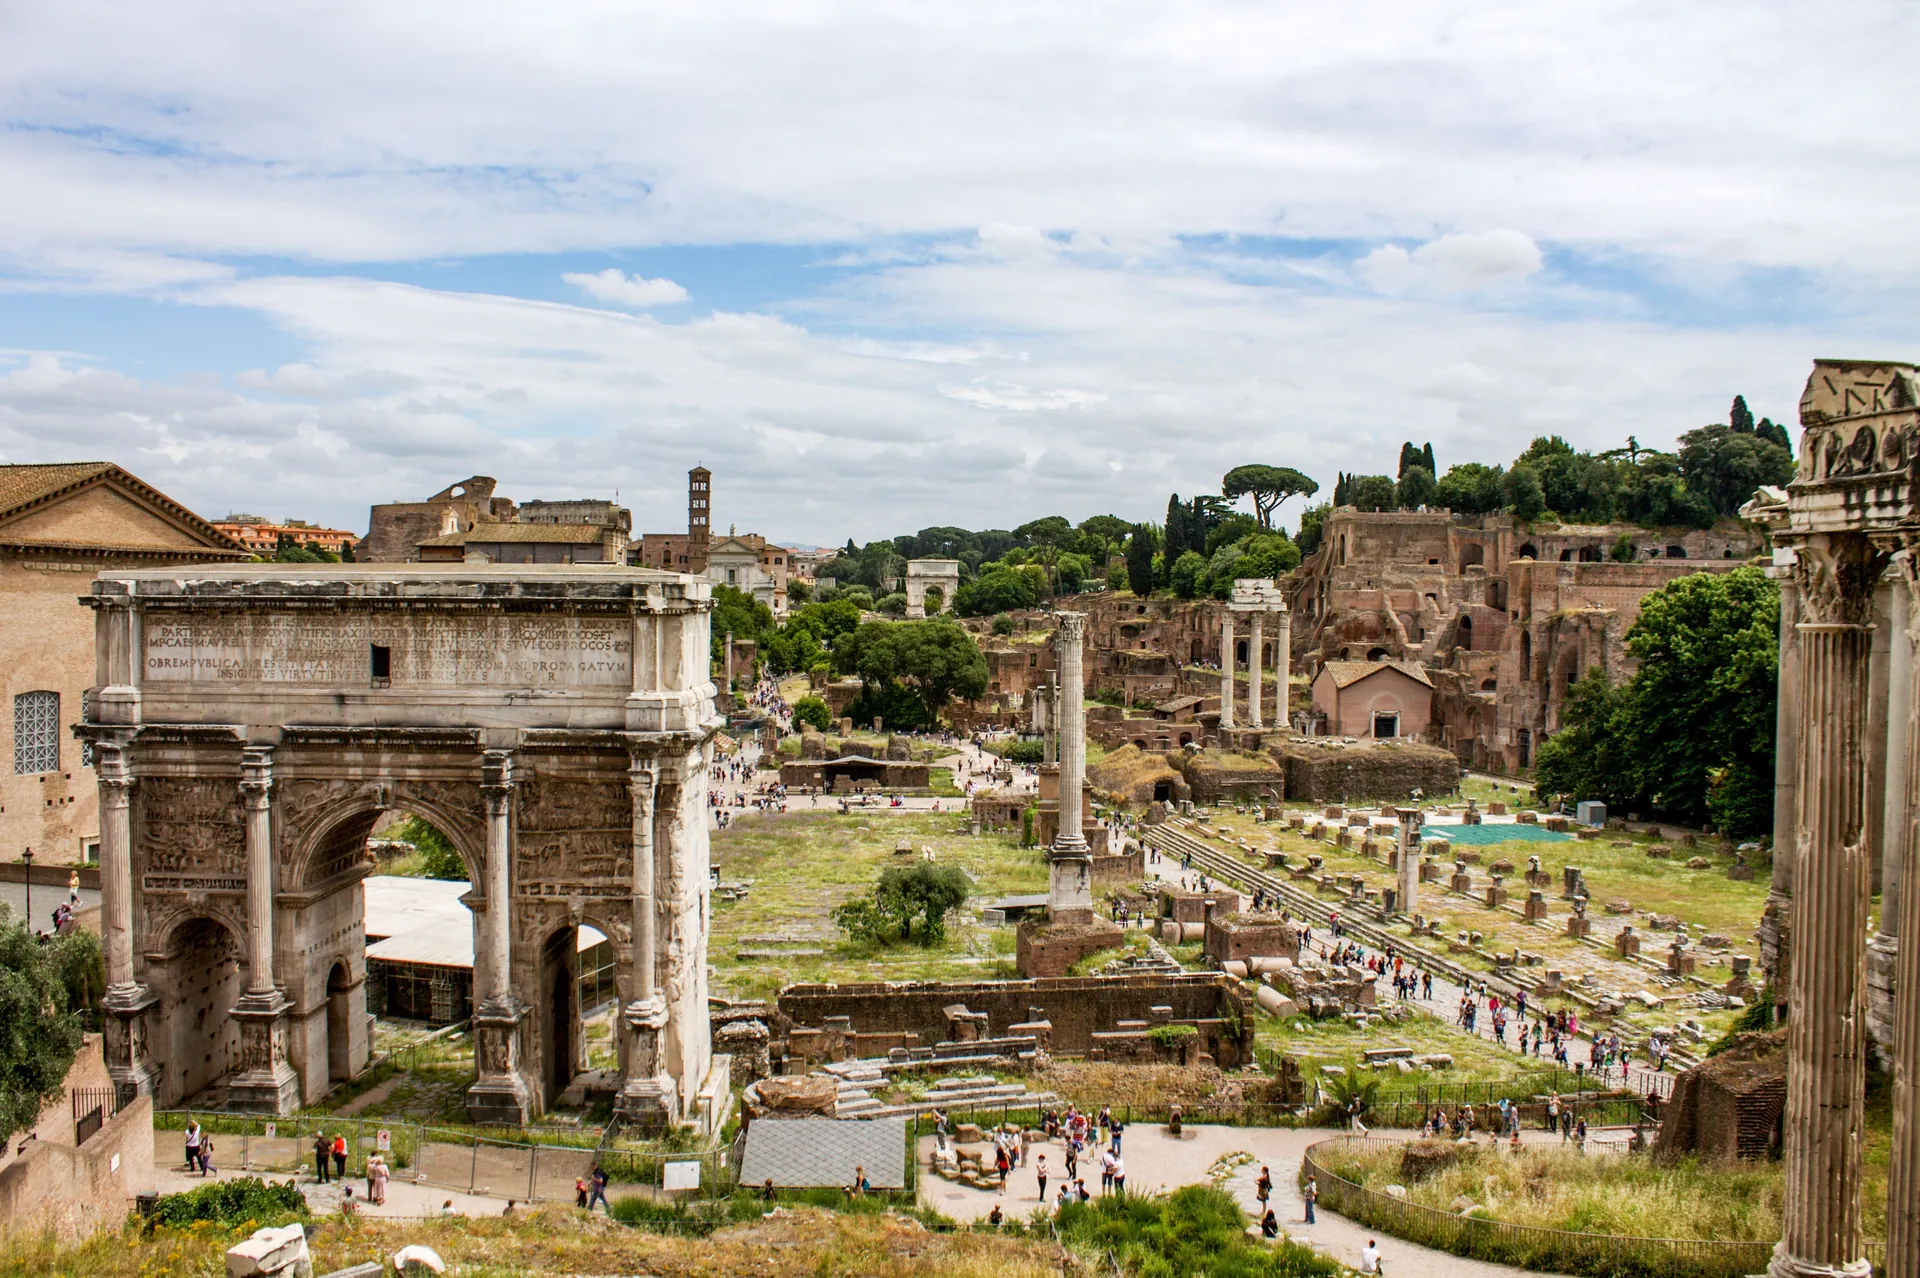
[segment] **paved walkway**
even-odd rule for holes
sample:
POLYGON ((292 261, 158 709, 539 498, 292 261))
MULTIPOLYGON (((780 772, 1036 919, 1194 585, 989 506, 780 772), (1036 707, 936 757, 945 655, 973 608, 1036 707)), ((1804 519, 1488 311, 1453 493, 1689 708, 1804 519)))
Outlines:
MULTIPOLYGON (((1224 1156, 1243 1151, 1255 1160, 1235 1169, 1222 1185, 1253 1218, 1258 1212, 1254 1186, 1263 1165, 1269 1169, 1274 1187, 1270 1202, 1288 1236, 1317 1248, 1345 1264, 1358 1266, 1361 1248, 1369 1237, 1378 1241, 1389 1274, 1444 1278, 1511 1278, 1529 1271, 1450 1255, 1376 1233, 1322 1208, 1314 1225, 1304 1224, 1304 1204, 1296 1187, 1301 1160, 1307 1147, 1343 1133, 1329 1128, 1287 1129, 1188 1125, 1177 1140, 1162 1127, 1137 1124, 1125 1130, 1122 1149, 1129 1192, 1148 1193, 1208 1182, 1210 1169, 1224 1156)), ((1035 1160, 1043 1152, 1055 1178, 1049 1185, 1049 1198, 1055 1194, 1064 1166, 1064 1149, 1054 1141, 1032 1147, 1027 1166, 1011 1173, 1005 1194, 984 1191, 936 1177, 926 1170, 935 1142, 931 1136, 920 1140, 920 1200, 962 1223, 985 1218, 997 1203, 1006 1216, 1023 1218, 1038 1208, 1035 1160)), ((1083 1161, 1079 1170, 1091 1189, 1098 1193, 1098 1161, 1083 1161)), ((1522 1134, 1528 1144, 1558 1144, 1558 1139, 1540 1131, 1522 1134)))

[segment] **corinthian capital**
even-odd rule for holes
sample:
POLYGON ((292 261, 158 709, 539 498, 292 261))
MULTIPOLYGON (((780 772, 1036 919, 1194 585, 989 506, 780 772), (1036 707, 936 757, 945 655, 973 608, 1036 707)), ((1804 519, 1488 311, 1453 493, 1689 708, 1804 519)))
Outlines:
POLYGON ((273 781, 273 750, 266 747, 249 747, 243 752, 241 788, 246 804, 252 808, 264 808, 269 804, 273 781))
POLYGON ((1062 646, 1071 645, 1079 646, 1083 639, 1086 614, 1078 612, 1059 612, 1055 614, 1057 623, 1056 642, 1062 646))
POLYGON ((1797 557, 1792 576, 1801 594, 1801 624, 1865 626, 1870 623, 1874 591, 1889 557, 1865 533, 1823 533, 1796 538, 1791 545, 1797 557))

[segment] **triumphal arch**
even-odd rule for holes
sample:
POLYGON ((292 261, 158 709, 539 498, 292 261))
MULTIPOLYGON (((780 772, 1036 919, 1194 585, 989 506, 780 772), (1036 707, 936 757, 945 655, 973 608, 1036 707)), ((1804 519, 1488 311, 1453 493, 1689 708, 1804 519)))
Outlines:
POLYGON ((96 610, 97 674, 78 733, 89 743, 99 783, 109 1065, 117 1082, 171 1105, 218 1084, 234 1107, 285 1114, 360 1070, 368 1060, 362 880, 370 871, 365 839, 382 812, 405 811, 432 821, 461 853, 472 885, 476 1073, 468 1108, 477 1121, 522 1123, 548 1106, 585 1059, 570 994, 578 926, 592 925, 612 941, 619 963, 621 1111, 644 1123, 682 1120, 710 1068, 705 957, 710 890, 705 806, 715 713, 709 661, 710 586, 696 577, 612 567, 246 565, 103 572, 84 601, 96 610))

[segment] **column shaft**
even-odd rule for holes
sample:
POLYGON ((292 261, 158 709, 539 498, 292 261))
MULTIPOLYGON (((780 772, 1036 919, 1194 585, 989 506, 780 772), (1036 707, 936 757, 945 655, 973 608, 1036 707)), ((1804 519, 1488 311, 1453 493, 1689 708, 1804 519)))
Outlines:
POLYGON ((1219 724, 1222 729, 1232 728, 1235 724, 1234 713, 1235 690, 1234 683, 1234 625, 1231 613, 1223 613, 1221 651, 1221 703, 1219 724))
POLYGON ((1059 834, 1054 846, 1085 848, 1081 808, 1086 756, 1082 648, 1083 618, 1078 614, 1062 614, 1060 619, 1059 652, 1060 688, 1057 702, 1059 755, 1059 834))
POLYGON ((102 743, 94 745, 100 812, 100 873, 106 978, 109 991, 127 998, 137 990, 133 969, 130 799, 133 782, 124 747, 102 743))
MULTIPOLYGON (((1894 1128, 1888 1201, 1887 1274, 1908 1278, 1920 1273, 1920 996, 1920 943, 1920 891, 1904 884, 1894 894, 1898 904, 1890 907, 1883 892, 1883 911, 1898 910, 1897 931, 1907 939, 1898 948, 1893 988, 1896 996, 1892 1055, 1894 1128)), ((1920 794, 1920 683, 1909 677, 1907 701, 1891 709, 1906 720, 1904 756, 1895 762, 1904 778, 1904 807, 1898 814, 1903 849, 1910 855, 1919 846, 1920 794)), ((1909 549, 1901 560, 1899 601, 1905 606, 1893 612, 1894 625, 1900 629, 1894 652, 1905 652, 1911 673, 1914 644, 1920 644, 1920 592, 1916 592, 1914 549, 1909 549)))
POLYGON ((636 762, 630 771, 632 794, 632 958, 634 978, 631 999, 637 1003, 656 998, 656 952, 655 857, 653 833, 656 773, 636 762))
POLYGON ((1772 877, 1760 930, 1762 966, 1776 990, 1776 998, 1784 999, 1787 988, 1791 946, 1790 915, 1797 856, 1797 781, 1800 748, 1801 674, 1799 586, 1791 576, 1780 578, 1781 604, 1779 639, 1779 672, 1776 715, 1776 768, 1773 820, 1772 877))
POLYGON ((272 775, 272 750, 250 746, 244 753, 241 787, 243 792, 248 873, 247 917, 248 995, 271 995, 275 988, 272 966, 273 950, 273 868, 271 815, 272 775))
POLYGON ((1787 1089, 1784 1129, 1786 1160, 1783 1235, 1769 1270, 1774 1278, 1867 1273, 1860 1222, 1861 1142, 1866 1036, 1865 938, 1870 905, 1866 815, 1866 705, 1872 633, 1864 623, 1824 620, 1862 611, 1830 603, 1812 613, 1823 620, 1800 624, 1802 736, 1798 776, 1800 857, 1792 909, 1792 936, 1804 960, 1791 965, 1787 1089))
POLYGON ((1264 662, 1263 616, 1257 612, 1252 615, 1249 655, 1250 692, 1249 696, 1250 726, 1256 729, 1263 727, 1262 691, 1262 666, 1264 662))
POLYGON ((1274 672, 1276 692, 1275 726, 1286 729, 1290 725, 1291 633, 1291 615, 1289 610, 1277 613, 1274 672))
POLYGON ((512 759, 507 751, 489 751, 486 767, 486 779, 482 786, 487 808, 486 847, 486 912, 484 933, 488 987, 482 993, 482 1001, 491 1002, 512 999, 511 946, 511 865, 512 759))

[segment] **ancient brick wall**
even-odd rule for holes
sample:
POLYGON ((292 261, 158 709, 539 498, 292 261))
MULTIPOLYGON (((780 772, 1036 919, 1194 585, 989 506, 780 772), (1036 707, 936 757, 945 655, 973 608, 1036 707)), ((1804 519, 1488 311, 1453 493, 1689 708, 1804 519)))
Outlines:
POLYGON ((1394 743, 1344 748, 1291 744, 1277 751, 1285 766, 1288 798, 1314 802, 1343 802, 1347 800, 1406 801, 1415 787, 1429 796, 1451 793, 1459 787, 1460 763, 1451 752, 1432 746, 1394 743))

